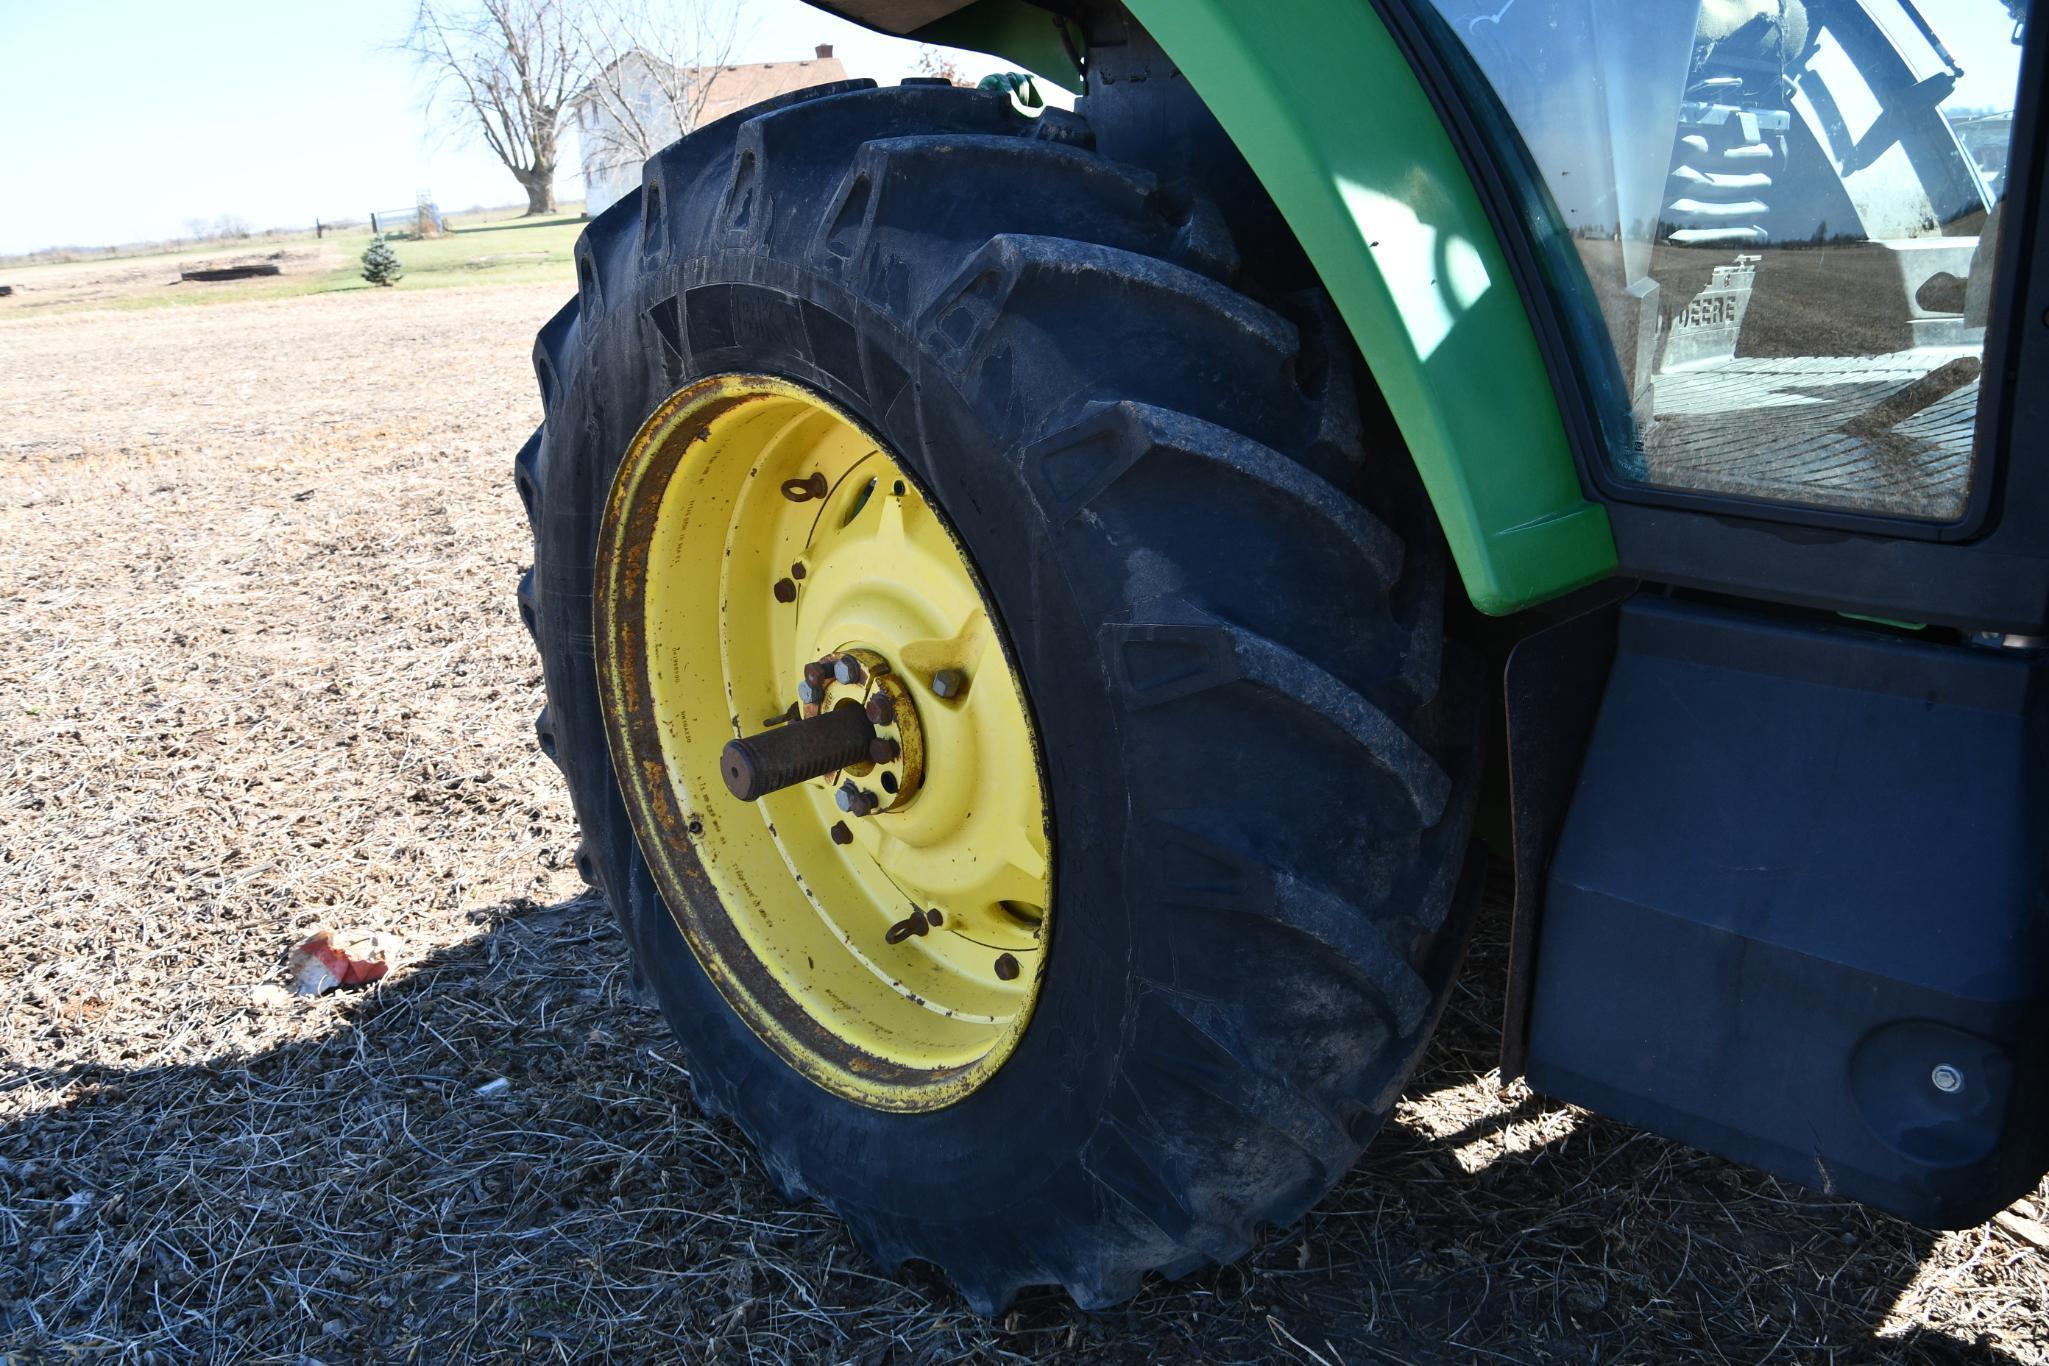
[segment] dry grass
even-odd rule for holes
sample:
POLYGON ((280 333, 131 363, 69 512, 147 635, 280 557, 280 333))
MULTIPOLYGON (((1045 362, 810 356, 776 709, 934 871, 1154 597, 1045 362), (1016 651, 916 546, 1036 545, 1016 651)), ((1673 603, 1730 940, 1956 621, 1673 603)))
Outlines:
POLYGON ((448 1359, 496 1352, 540 1359, 985 1360, 2045 1360, 2049 1262, 1996 1228, 1935 1236, 1496 1084, 1489 1072, 1501 966, 1499 900, 1423 1076, 1366 1163, 1300 1229, 1277 1234, 1243 1264, 1149 1289, 1125 1310, 1091 1316, 1046 1293, 985 1324, 917 1267, 896 1279, 865 1263, 827 1213, 780 1203, 743 1141, 690 1105, 683 1062, 653 1011, 632 999, 608 916, 563 868, 576 836, 556 776, 530 749, 539 675, 511 603, 525 532, 507 477, 510 454, 536 415, 525 354, 560 289, 541 287, 294 300, 0 323, 0 753, 0 936, 10 962, 0 1014, 0 1349, 133 1360, 448 1359), (287 944, 314 922, 403 934, 410 954, 380 987, 310 1002, 270 1000, 287 944))

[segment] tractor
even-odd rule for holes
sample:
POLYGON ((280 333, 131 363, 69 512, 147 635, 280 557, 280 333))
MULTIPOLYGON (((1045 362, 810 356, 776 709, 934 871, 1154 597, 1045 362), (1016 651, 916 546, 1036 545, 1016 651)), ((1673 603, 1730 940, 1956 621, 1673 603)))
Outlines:
POLYGON ((535 548, 518 600, 545 667, 538 745, 562 769, 582 826, 576 866, 614 909, 637 975, 680 1037, 697 1103, 745 1131, 780 1190, 833 1208, 878 1265, 928 1261, 984 1314, 1043 1284, 1093 1308, 1245 1252, 1263 1227, 1298 1220, 1349 1170, 1396 1103, 1445 1004, 1490 866, 1514 880, 1501 1075, 1656 1133, 1933 1227, 1975 1224, 2034 1186, 2048 1165, 2049 457, 2049 223, 2042 211, 2045 33, 2020 0, 837 0, 819 7, 886 33, 992 53, 1021 72, 988 88, 847 81, 790 93, 696 129, 646 163, 641 187, 593 219, 575 247, 577 291, 533 349, 545 419, 514 462, 535 548))

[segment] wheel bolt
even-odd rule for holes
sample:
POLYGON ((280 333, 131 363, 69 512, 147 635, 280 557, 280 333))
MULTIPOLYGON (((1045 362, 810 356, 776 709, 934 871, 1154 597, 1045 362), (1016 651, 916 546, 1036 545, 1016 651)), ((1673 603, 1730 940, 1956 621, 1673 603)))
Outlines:
POLYGON ((805 565, 800 561, 792 564, 790 574, 793 579, 801 580, 806 576, 807 570, 805 565))
POLYGON ((926 917, 930 925, 936 928, 944 924, 944 918, 940 910, 935 907, 926 911, 926 917))
POLYGON ((835 802, 842 811, 857 814, 856 807, 861 793, 857 785, 850 778, 835 791, 835 802))
POLYGON ((787 577, 777 580, 773 588, 774 598, 780 603, 791 603, 795 601, 797 591, 795 582, 787 577))
POLYGON ((822 702, 825 694, 822 686, 807 679, 798 685, 797 694, 800 701, 808 705, 815 705, 822 702))
POLYGON ((859 661, 849 655, 844 655, 833 665, 833 676, 842 684, 858 684, 864 681, 865 674, 859 661))
POLYGON ((900 744, 896 741, 884 738, 877 738, 869 745, 869 757, 875 764, 887 764, 896 760, 900 753, 900 744))
POLYGON ((853 813, 857 816, 864 817, 873 813, 880 806, 880 801, 873 793, 862 790, 857 793, 853 813))
POLYGON ((1020 973, 1020 966, 1016 958, 1008 953, 1004 953, 995 960, 995 971, 998 978, 1004 981, 1010 981, 1016 979, 1020 973))
POLYGON ((959 695, 965 690, 968 680, 967 676, 963 670, 949 668, 938 671, 931 680, 931 689, 935 696, 944 699, 950 699, 959 695))
POLYGON ((895 710, 893 700, 887 692, 878 692, 866 703, 866 715, 873 725, 885 725, 894 722, 895 710))
POLYGON ((832 843, 842 846, 850 845, 854 838, 848 826, 843 822, 835 822, 829 831, 832 843))

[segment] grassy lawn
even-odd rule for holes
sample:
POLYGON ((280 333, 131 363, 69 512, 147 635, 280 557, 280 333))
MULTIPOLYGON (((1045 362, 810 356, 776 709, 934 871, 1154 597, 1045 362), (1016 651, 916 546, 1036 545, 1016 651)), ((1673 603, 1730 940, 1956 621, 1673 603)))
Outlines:
MULTIPOLYGON (((405 274, 393 289, 415 289, 478 283, 512 283, 574 279, 573 246, 585 222, 577 212, 528 219, 511 210, 450 217, 448 234, 432 239, 391 241, 405 274)), ((309 287, 286 292, 307 293, 375 288, 360 277, 360 256, 371 240, 368 231, 352 231, 331 238, 346 263, 309 287)))
MULTIPOLYGON (((360 259, 372 237, 367 227, 330 231, 323 239, 304 233, 204 244, 174 251, 6 267, 0 277, 20 292, 0 305, 0 315, 181 306, 377 289, 360 277, 360 259), (275 255, 281 256, 282 276, 212 284, 178 283, 178 270, 201 260, 223 262, 275 255)), ((393 289, 405 291, 464 285, 554 282, 574 286, 573 246, 585 223, 575 205, 568 212, 529 219, 513 208, 450 216, 448 232, 438 238, 391 241, 404 273, 393 289)))

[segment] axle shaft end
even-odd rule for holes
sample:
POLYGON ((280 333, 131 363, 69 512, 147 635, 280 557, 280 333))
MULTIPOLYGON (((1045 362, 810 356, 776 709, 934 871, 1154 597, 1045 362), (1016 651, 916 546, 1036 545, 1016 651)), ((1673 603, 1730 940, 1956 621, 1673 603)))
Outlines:
POLYGON ((867 761, 875 730, 858 703, 846 700, 825 715, 788 723, 761 733, 727 742, 721 754, 720 772, 730 792, 742 801, 754 801, 773 792, 867 761))

